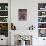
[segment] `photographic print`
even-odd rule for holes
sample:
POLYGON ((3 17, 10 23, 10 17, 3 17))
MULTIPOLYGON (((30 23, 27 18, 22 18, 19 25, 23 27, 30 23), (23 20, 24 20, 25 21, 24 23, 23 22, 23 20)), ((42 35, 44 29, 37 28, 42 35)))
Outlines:
POLYGON ((8 11, 0 11, 0 16, 8 16, 8 11))
POLYGON ((39 3, 38 6, 38 10, 45 10, 46 8, 46 3, 39 3))
POLYGON ((46 16, 46 11, 38 11, 38 16, 46 16))
POLYGON ((46 37, 46 29, 39 29, 39 37, 46 37))
POLYGON ((18 12, 19 20, 27 20, 27 9, 19 9, 18 12))
POLYGON ((0 22, 8 22, 8 17, 0 17, 0 22))
POLYGON ((0 23, 0 35, 5 35, 5 37, 8 37, 8 23, 0 23))
POLYGON ((46 28, 46 23, 38 23, 38 28, 46 28))
POLYGON ((8 10, 8 3, 0 3, 0 10, 8 10))
POLYGON ((46 17, 38 17, 38 22, 46 22, 46 17))

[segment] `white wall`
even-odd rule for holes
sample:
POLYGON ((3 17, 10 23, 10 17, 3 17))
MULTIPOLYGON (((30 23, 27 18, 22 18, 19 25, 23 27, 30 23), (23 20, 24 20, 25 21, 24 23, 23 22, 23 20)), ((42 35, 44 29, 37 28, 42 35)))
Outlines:
MULTIPOLYGON (((38 27, 38 18, 37 17, 38 17, 38 3, 46 3, 46 0, 11 0, 11 22, 15 24, 17 29, 16 31, 18 30, 24 30, 25 31, 25 30, 28 30, 28 28, 30 26, 33 24, 35 26, 35 30, 34 30, 36 32, 36 34, 33 33, 34 34, 34 38, 33 38, 33 46, 41 46, 41 45, 38 45, 42 43, 43 44, 43 40, 40 40, 44 38, 38 38, 38 30, 37 30, 37 27, 38 27), (18 9, 27 9, 27 11, 28 13, 27 13, 27 21, 20 21, 18 20, 18 9), (36 35, 37 37, 35 38, 36 35), (40 43, 38 44, 38 43, 40 43)), ((18 31, 19 32, 19 31, 18 31)))
POLYGON ((28 30, 29 26, 34 25, 36 30, 38 26, 37 22, 38 24, 38 17, 37 19, 38 11, 38 3, 41 3, 39 2, 44 3, 46 2, 46 0, 11 0, 11 22, 15 24, 13 25, 16 25, 16 29, 19 30, 28 30), (27 9, 27 21, 19 21, 18 18, 18 9, 27 9))
POLYGON ((33 1, 29 0, 31 1, 27 0, 12 0, 11 3, 11 16, 12 14, 11 21, 12 19, 11 23, 12 21, 16 26, 17 30, 28 30, 29 26, 33 25, 32 24, 36 26, 37 24, 36 25, 37 21, 37 2, 33 1), (27 21, 19 21, 18 18, 18 9, 27 9, 27 21))

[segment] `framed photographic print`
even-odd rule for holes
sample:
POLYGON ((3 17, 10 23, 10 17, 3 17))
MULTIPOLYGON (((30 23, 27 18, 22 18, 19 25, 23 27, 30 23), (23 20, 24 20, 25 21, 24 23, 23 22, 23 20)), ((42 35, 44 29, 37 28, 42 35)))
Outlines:
POLYGON ((42 10, 46 9, 46 3, 39 3, 38 6, 38 10, 42 10))
POLYGON ((39 29, 39 37, 46 37, 46 29, 39 29))
POLYGON ((8 37, 8 23, 0 23, 0 35, 5 35, 5 37, 8 37))
POLYGON ((24 21, 27 20, 27 9, 19 9, 18 12, 18 16, 19 18, 17 19, 22 20, 24 21))
POLYGON ((0 17, 0 22, 8 22, 8 17, 0 17))
POLYGON ((46 28, 46 23, 38 23, 38 28, 46 28))
POLYGON ((46 17, 38 17, 38 22, 46 22, 46 17))
POLYGON ((0 16, 8 16, 8 11, 0 11, 0 16))

